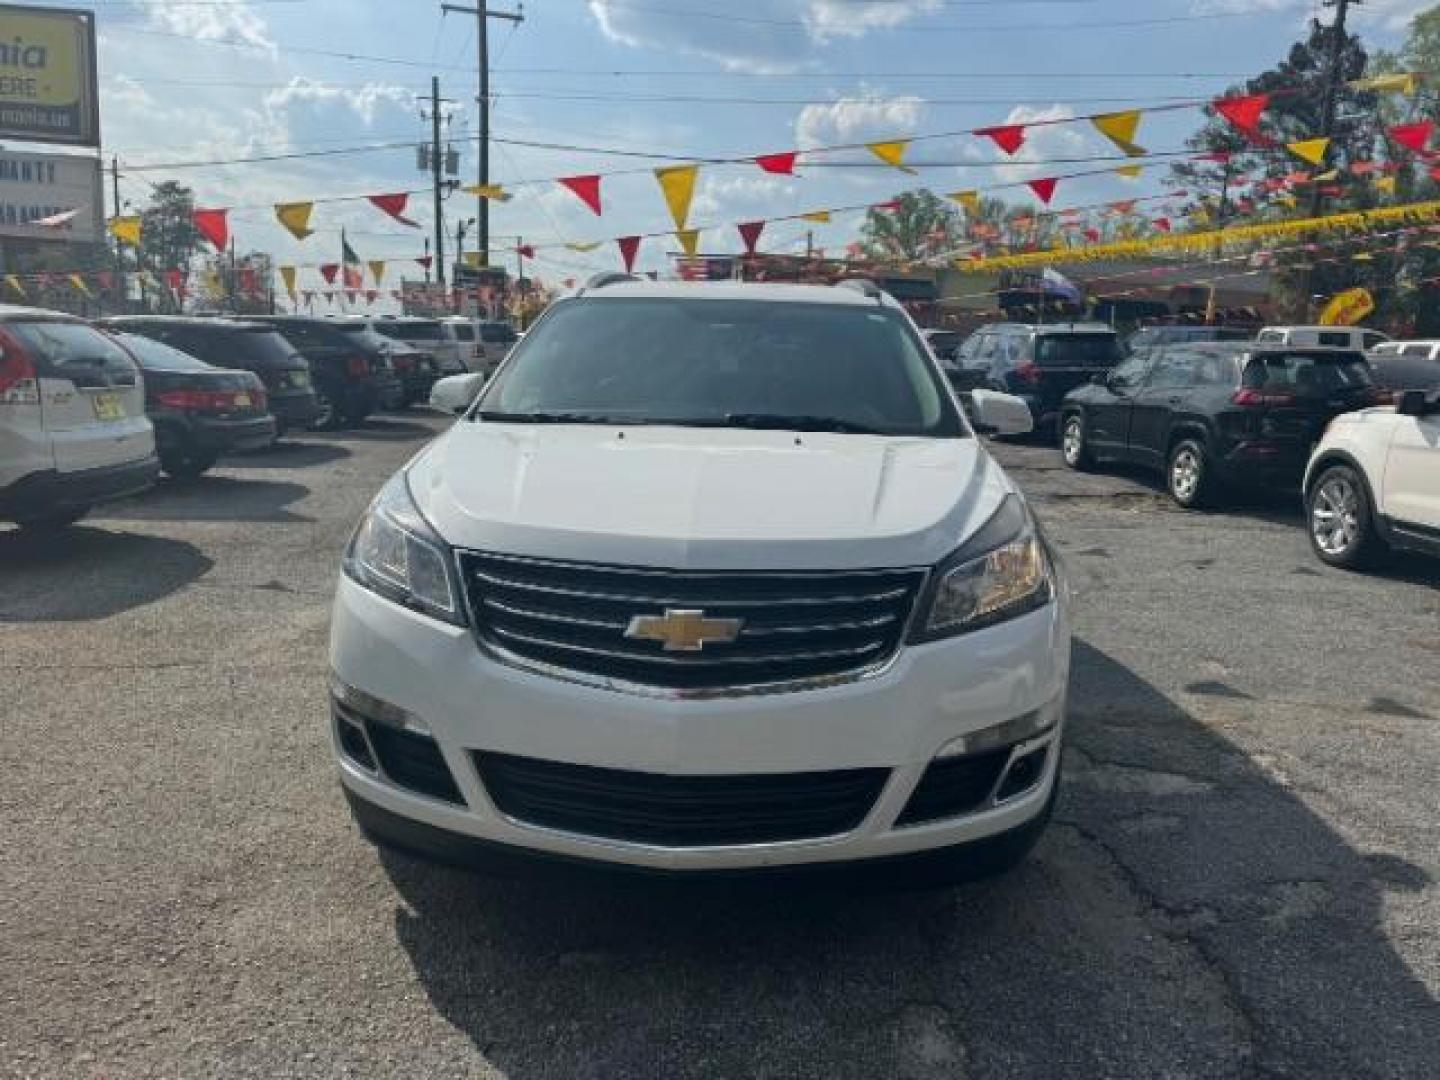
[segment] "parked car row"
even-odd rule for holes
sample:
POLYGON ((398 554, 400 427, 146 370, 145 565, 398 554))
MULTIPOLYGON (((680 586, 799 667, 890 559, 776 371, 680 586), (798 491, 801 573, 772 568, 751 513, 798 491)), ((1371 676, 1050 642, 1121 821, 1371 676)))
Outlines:
MULTIPOLYGON (((425 401, 444 370, 435 353, 381 332, 434 320, 383 320, 261 316, 239 319, 191 316, 124 316, 90 322, 40 308, 0 306, 0 518, 34 529, 69 525, 94 505, 129 495, 154 483, 160 470, 179 480, 199 477, 224 454, 264 448, 289 429, 334 430, 361 422, 372 412, 425 401)), ((468 372, 473 364, 459 354, 449 361, 468 372)))

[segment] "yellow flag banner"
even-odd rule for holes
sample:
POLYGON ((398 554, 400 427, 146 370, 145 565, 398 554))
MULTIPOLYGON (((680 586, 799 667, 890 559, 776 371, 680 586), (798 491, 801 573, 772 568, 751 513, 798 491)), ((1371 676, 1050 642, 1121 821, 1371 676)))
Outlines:
POLYGON ((72 286, 84 295, 88 297, 92 295, 90 290, 86 285, 82 276, 78 273, 73 273, 68 275, 68 279, 72 286))
POLYGON ((1418 92, 1421 76, 1414 72, 1384 75, 1352 81, 1348 85, 1352 90, 1386 93, 1401 93, 1411 97, 1418 92))
POLYGON ((1125 241, 955 261, 955 269, 969 273, 988 273, 1003 269, 1022 269, 1109 259, 1178 254, 1214 257, 1218 249, 1229 245, 1240 250, 1249 245, 1320 233, 1351 233, 1371 231, 1384 226, 1440 222, 1440 201, 1426 201, 1318 217, 1161 235, 1125 241))
POLYGON ((951 193, 946 197, 961 204, 970 215, 976 215, 980 212, 981 202, 980 195, 975 190, 969 190, 951 193))
POLYGON ((1327 137, 1323 137, 1287 143, 1287 148, 1291 153, 1312 165, 1318 166, 1323 162, 1331 140, 1327 137))
POLYGON ((296 286, 297 268, 292 265, 279 266, 279 272, 286 291, 293 303, 296 296, 296 286))
POLYGON ((108 226, 109 231, 116 239, 134 246, 139 246, 142 228, 142 218, 136 214, 131 216, 120 216, 110 219, 108 226))
POLYGON ((680 245, 687 256, 694 257, 698 249, 700 230, 696 229, 682 229, 674 233, 680 245))
POLYGON ((375 285, 379 287, 383 278, 386 266, 386 260, 368 260, 368 266, 372 275, 375 285))
POLYGON ((1394 194, 1396 188, 1397 178, 1393 176, 1383 176, 1375 178, 1374 185, 1377 191, 1387 194, 1394 194))
POLYGON ((1126 165, 1116 167, 1113 171, 1118 175, 1130 179, 1138 179, 1141 175, 1145 166, 1141 165, 1126 165))
POLYGON ((1141 116, 1141 110, 1129 110, 1129 111, 1101 114, 1091 117, 1092 124, 1105 136, 1128 156, 1134 157, 1146 155, 1146 150, 1134 142, 1141 116))
POLYGON ((1317 183, 1327 183, 1335 181, 1339 178, 1339 173, 1338 169, 1331 169, 1322 173, 1316 174, 1310 177, 1310 182, 1317 183))
POLYGON ((18 276, 14 274, 5 275, 5 283, 23 298, 28 295, 22 285, 18 276))
POLYGON ((831 212, 827 210, 815 211, 802 214, 801 219, 808 222, 820 224, 826 224, 830 223, 832 219, 831 212))
POLYGON ((657 168, 654 172, 678 231, 686 231, 688 216, 698 175, 698 165, 680 166, 657 168))
POLYGON ((904 164, 904 158, 909 146, 910 139, 867 143, 867 149, 883 162, 905 172, 913 174, 915 170, 904 164))
POLYGON ((1319 321, 1320 325, 1349 326, 1357 324, 1372 312, 1375 307, 1374 299, 1365 288, 1355 288, 1335 294, 1320 312, 1319 321))
POLYGON ((309 222, 314 206, 313 202, 275 203, 275 210, 278 221, 298 240, 304 240, 314 232, 309 226, 309 222))
POLYGON ((504 202, 509 200, 511 196, 501 185, 495 184, 477 185, 465 186, 461 189, 464 193, 493 201, 504 202))
POLYGON ((588 253, 596 250, 602 245, 603 241, 596 241, 592 242, 574 242, 566 243, 565 247, 569 250, 580 253, 588 253))

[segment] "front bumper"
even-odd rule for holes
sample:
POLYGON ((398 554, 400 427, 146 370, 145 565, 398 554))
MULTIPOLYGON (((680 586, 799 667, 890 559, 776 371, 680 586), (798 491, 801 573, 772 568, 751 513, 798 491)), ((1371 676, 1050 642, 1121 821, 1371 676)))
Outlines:
MULTIPOLYGON (((340 779, 349 795, 367 829, 385 839, 392 818, 413 823, 419 833, 461 845, 493 844, 566 858, 676 871, 733 870, 870 860, 948 848, 1012 833, 1043 817, 1056 781, 1069 661, 1070 632, 1063 600, 1011 621, 947 641, 905 648, 880 673, 836 686, 754 697, 684 700, 644 697, 579 685, 511 668, 483 654, 468 629, 448 626, 384 600, 341 576, 332 624, 331 665, 337 680, 404 710, 428 730, 455 784, 455 802, 415 793, 364 767, 343 751, 332 723, 340 779), (547 827, 502 814, 481 780, 476 751, 668 777, 726 777, 871 769, 885 770, 883 785, 858 824, 838 835, 696 847, 634 842, 547 827), (964 815, 903 825, 897 822, 938 751, 958 738, 998 727, 1036 710, 1049 710, 1055 725, 1009 750, 1011 762, 1036 750, 1042 765, 1034 786, 997 802, 993 795, 964 815)), ((391 836, 400 846, 427 846, 391 836)))
POLYGON ((152 453, 144 458, 111 466, 62 473, 52 470, 29 474, 0 492, 0 517, 19 518, 59 511, 84 508, 124 498, 146 490, 156 483, 160 470, 159 458, 152 453))

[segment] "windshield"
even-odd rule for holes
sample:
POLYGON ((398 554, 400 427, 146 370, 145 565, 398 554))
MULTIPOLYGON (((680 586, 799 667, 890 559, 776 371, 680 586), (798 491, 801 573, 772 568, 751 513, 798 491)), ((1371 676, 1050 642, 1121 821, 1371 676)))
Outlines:
POLYGON ((393 342, 384 335, 378 333, 365 324, 342 324, 336 327, 348 337, 372 348, 379 350, 387 350, 393 347, 393 342))
POLYGON ((900 314, 878 307, 697 299, 579 299, 558 303, 516 349, 513 359, 493 381, 482 398, 481 418, 503 420, 652 423, 846 431, 953 438, 966 433, 926 353, 900 314))
POLYGON ((481 337, 484 342, 499 344, 510 344, 516 342, 516 333, 509 325, 501 323, 486 323, 481 325, 481 337))
POLYGON ((110 337, 82 322, 31 320, 17 320, 4 323, 2 328, 18 338, 31 355, 40 375, 52 374, 63 377, 67 368, 99 368, 118 373, 133 372, 135 366, 127 353, 110 337))
POLYGON ((137 334, 120 333, 115 336, 123 344, 144 370, 155 371, 194 372, 214 371, 212 366, 178 349, 163 343, 137 334))
POLYGON ((1064 335, 1047 334, 1037 337, 1035 344, 1035 362, 1043 367, 1070 367, 1105 368, 1112 367, 1123 359, 1117 338, 1112 334, 1094 333, 1090 334, 1064 335))
POLYGON ((466 342, 473 342, 475 336, 474 325, 466 323, 457 323, 451 324, 455 336, 459 341, 466 342))
POLYGON ((443 336, 443 331, 439 322, 406 322, 385 325, 384 332, 386 336, 408 341, 433 341, 440 340, 443 336))
POLYGON ((1339 393, 1370 388, 1373 384, 1370 367, 1364 356, 1358 353, 1296 353, 1263 354, 1253 357, 1244 370, 1243 383, 1244 387, 1268 392, 1283 391, 1302 398, 1323 398, 1339 393))

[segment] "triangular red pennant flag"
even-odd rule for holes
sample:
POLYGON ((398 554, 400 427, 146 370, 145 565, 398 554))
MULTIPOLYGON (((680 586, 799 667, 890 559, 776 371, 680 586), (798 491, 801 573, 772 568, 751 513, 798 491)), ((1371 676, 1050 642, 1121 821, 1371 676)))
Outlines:
POLYGON ((1416 153, 1423 153, 1434 129, 1434 122, 1427 120, 1391 126, 1386 130, 1391 139, 1402 146, 1416 153))
POLYGON ((413 260, 424 269, 428 271, 431 267, 433 261, 433 257, 429 255, 424 255, 426 256, 418 257, 413 260))
POLYGON ((339 268, 339 264, 330 263, 319 265, 319 271, 326 283, 333 285, 339 268))
POLYGON ((408 226, 419 228, 418 222, 403 215, 408 202, 408 193, 396 193, 367 196, 370 202, 393 219, 408 226))
POLYGON ((1024 145, 1026 129, 1024 125, 1002 125, 974 130, 974 135, 987 137, 994 141, 997 146, 1007 154, 1013 155, 1024 145))
POLYGON ((1086 228, 1083 234, 1086 239, 1093 243, 1098 243, 1101 238, 1101 234, 1098 229, 1090 228, 1086 228))
POLYGON ((254 267, 246 266, 240 269, 240 287, 241 291, 248 295, 252 295, 258 292, 258 284, 256 272, 254 267))
POLYGON ((218 250, 223 250, 227 247, 229 238, 227 216, 227 211, 223 209, 197 209, 192 212, 192 220, 198 232, 218 250))
POLYGON ((881 212, 895 212, 899 210, 901 206, 899 200, 890 200, 873 205, 871 209, 881 212))
POLYGON ((373 304, 379 295, 378 290, 370 289, 365 292, 366 304, 373 304))
POLYGON ((1269 104, 1269 95, 1264 93, 1237 97, 1217 99, 1212 102, 1215 111, 1224 117, 1242 133, 1253 141, 1265 143, 1271 142, 1259 130, 1258 125, 1262 114, 1269 104))
POLYGON ((602 213, 600 186, 601 177, 597 175, 585 175, 566 178, 559 178, 558 182, 570 190, 578 197, 598 216, 602 213))
POLYGON ((618 237, 617 242, 626 271, 632 272, 641 240, 639 236, 618 237))
POLYGON ((1027 185, 1042 202, 1048 205, 1052 198, 1059 179, 1051 177, 1035 179, 1027 181, 1027 185))
POLYGON ((344 293, 347 303, 354 305, 356 298, 356 290, 350 289, 345 289, 344 293))
POLYGON ((1171 231, 1171 223, 1169 219, 1164 217, 1154 219, 1153 224, 1157 230, 1167 233, 1171 231))
POLYGON ((744 243, 747 255, 756 255, 756 247, 765 225, 764 220, 737 224, 737 228, 744 243))
POLYGON ((184 276, 179 269, 169 269, 166 274, 167 283, 172 290, 178 291, 182 288, 184 280, 184 276))
POLYGON ((768 173, 783 175, 793 175, 794 168, 798 157, 798 151, 791 151, 787 152, 757 156, 754 161, 761 169, 768 173))
POLYGON ((113 284, 113 275, 109 272, 102 271, 96 273, 96 279, 101 288, 107 290, 111 289, 113 284))
POLYGON ((522 245, 516 248, 516 251, 519 256, 526 259, 535 259, 535 248, 531 245, 522 245))
POLYGON ((1233 153, 1229 151, 1218 151, 1197 155, 1194 160, 1201 161, 1212 162, 1219 164, 1226 164, 1233 158, 1233 153))

